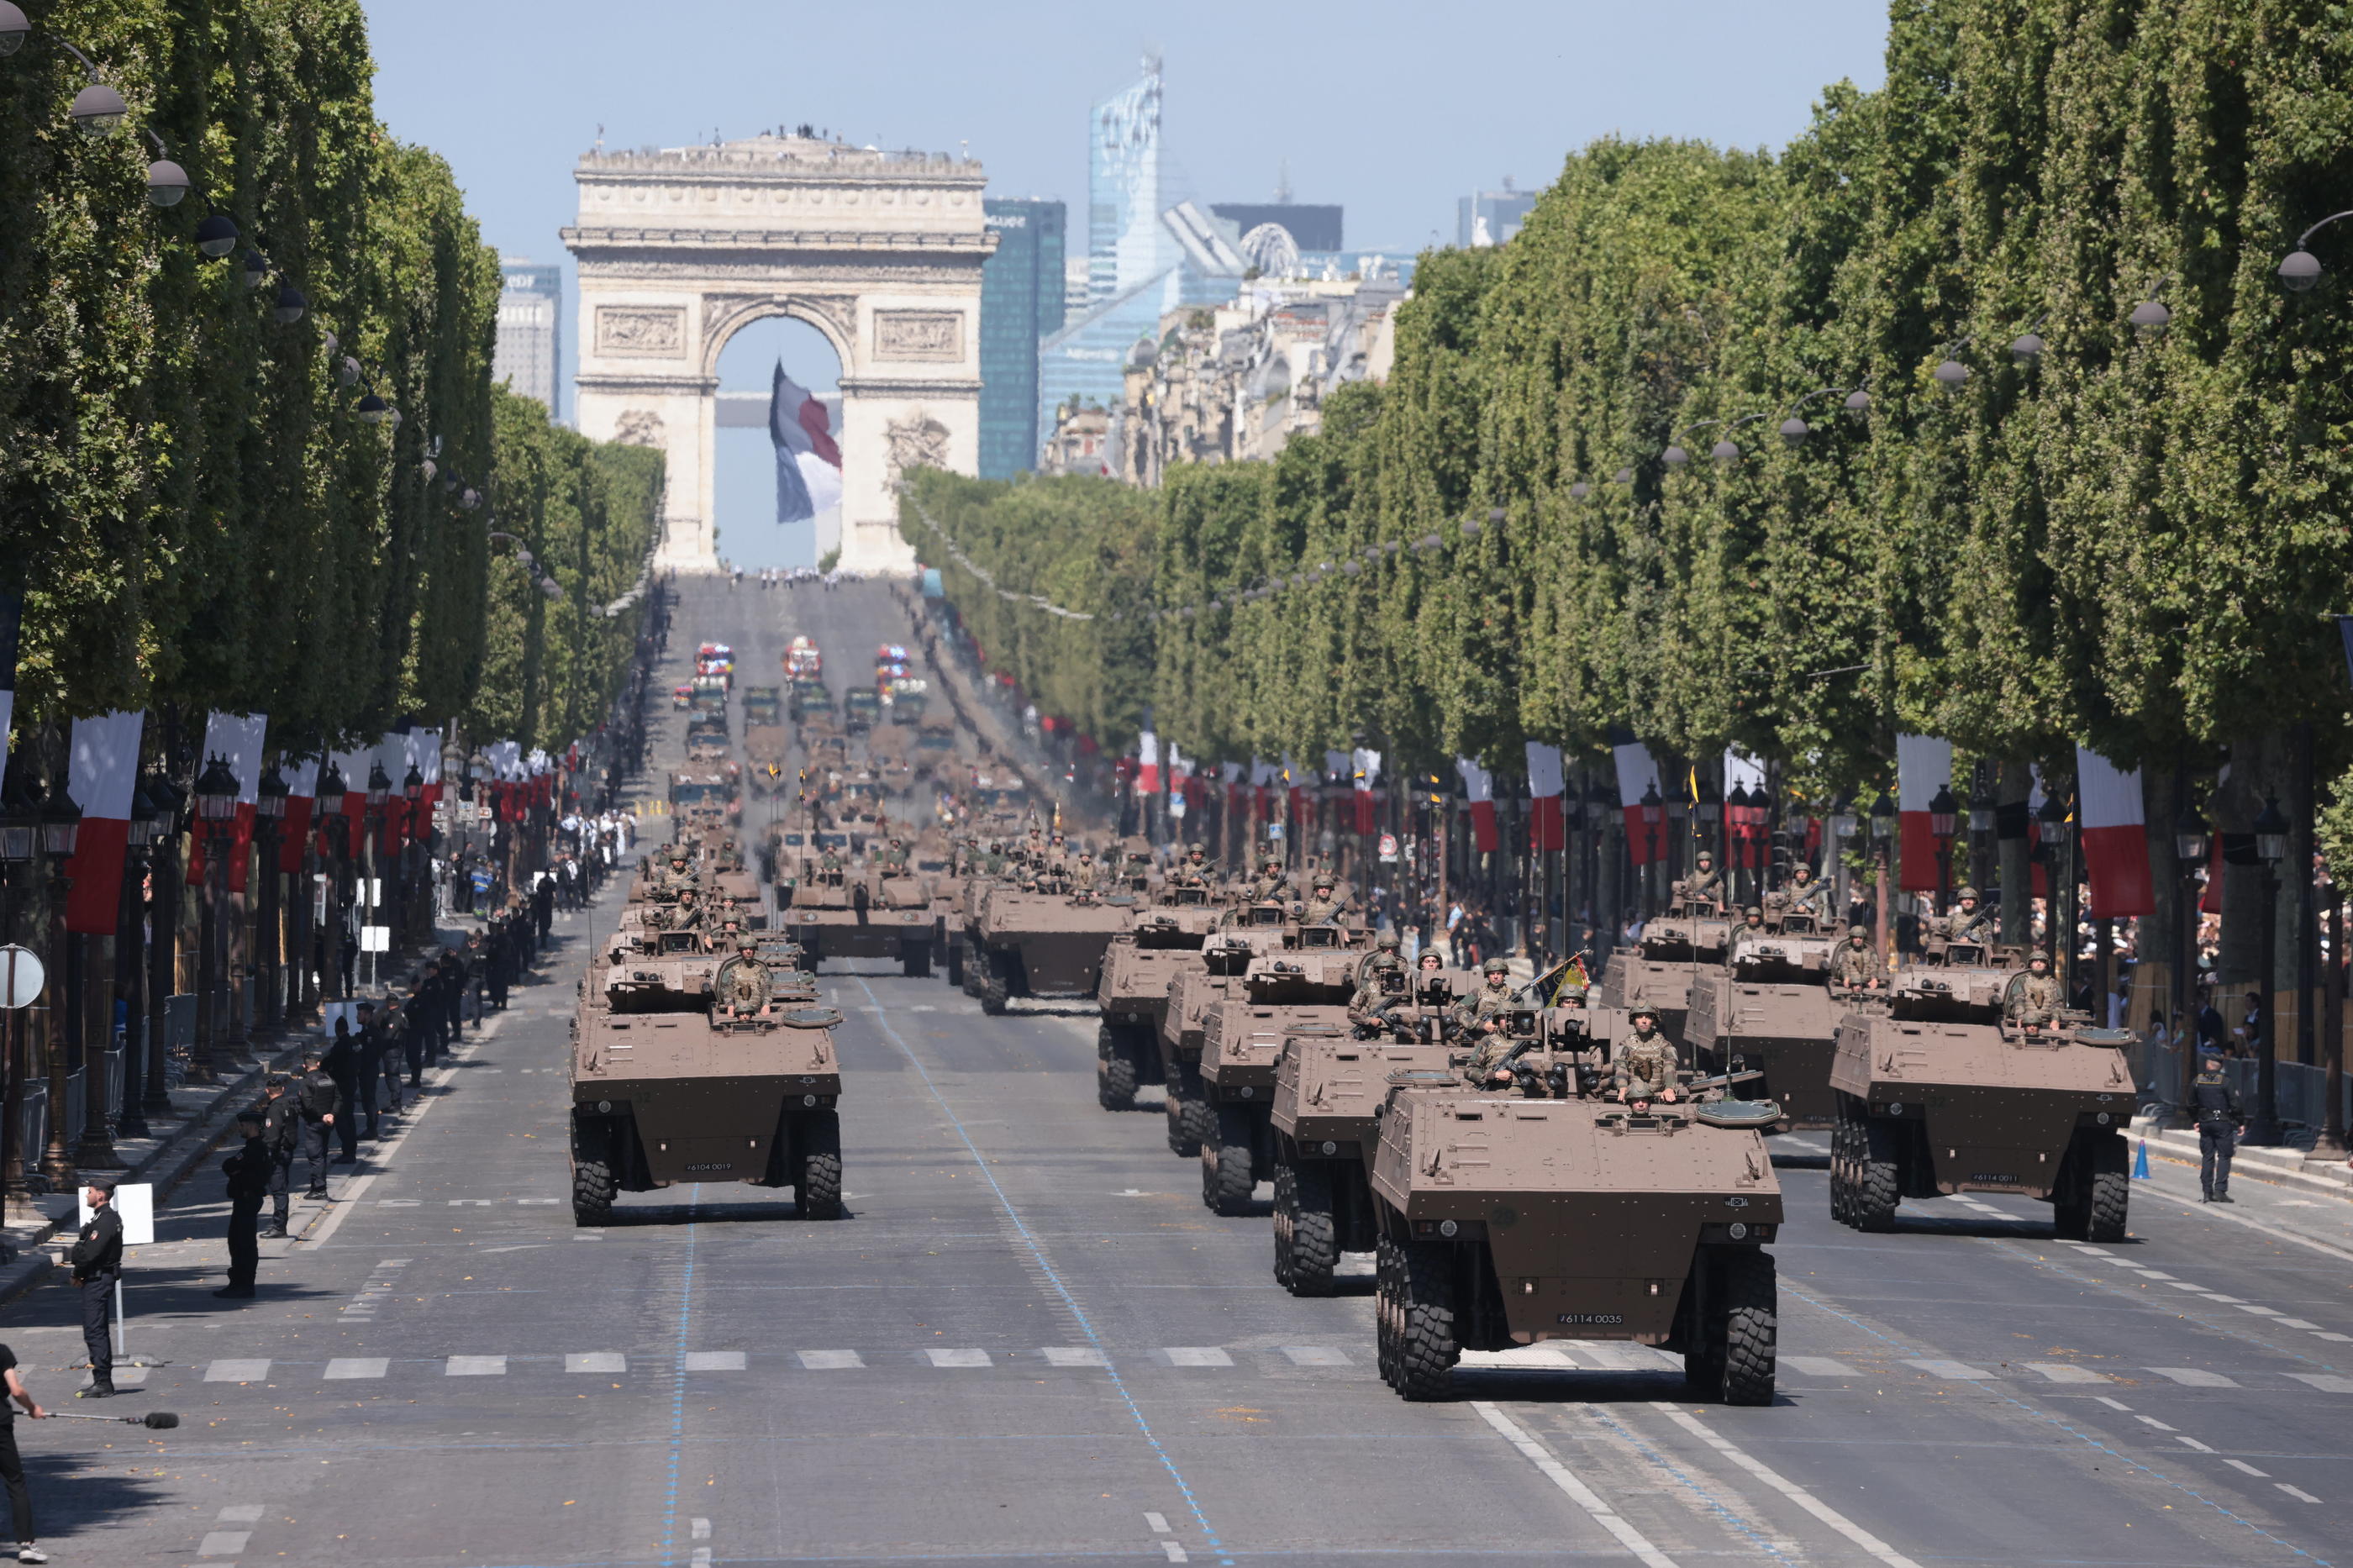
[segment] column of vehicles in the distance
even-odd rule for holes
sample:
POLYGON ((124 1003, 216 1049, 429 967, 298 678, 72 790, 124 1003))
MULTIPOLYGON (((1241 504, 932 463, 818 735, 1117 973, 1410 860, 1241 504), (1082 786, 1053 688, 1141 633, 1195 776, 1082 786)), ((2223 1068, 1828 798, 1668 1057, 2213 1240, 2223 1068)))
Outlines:
MULTIPOLYGON (((1726 906, 1722 876, 1706 860, 1595 978, 1581 957, 1519 983, 1499 960, 1468 973, 1370 929, 1318 862, 1219 866, 1204 849, 1064 829, 1044 781, 934 707, 905 645, 877 648, 874 678, 836 708, 815 643, 798 637, 785 654, 784 688, 744 688, 744 754, 673 778, 674 851, 641 877, 601 968, 585 984, 575 1058, 575 1210, 599 1224, 614 1193, 723 1179, 794 1187, 805 1217, 839 1214, 839 1068, 813 978, 828 961, 879 960, 960 986, 994 1015, 1023 1001, 1092 1005, 1098 1015, 1097 1099, 1107 1110, 1134 1110, 1156 1085, 1171 1152, 1198 1162, 1204 1204, 1221 1215, 1253 1215, 1269 1183, 1275 1284, 1303 1298, 1344 1289, 1349 1254, 1370 1254, 1380 1375, 1407 1399, 1447 1397, 1461 1354, 1563 1339, 1633 1341, 1679 1353, 1694 1393, 1736 1404, 1769 1404, 1775 1381, 1775 1237, 1785 1215, 1767 1140, 1796 1126, 1830 1131, 1831 1215, 1860 1230, 1891 1229, 1900 1202, 1976 1190, 2050 1201, 2061 1237, 2120 1239, 2128 1189, 2124 1131, 2136 1098, 2117 1033, 2063 1007, 2043 956, 1991 942, 1991 921, 1965 895, 1891 971, 1865 933, 1831 925, 1827 890, 1804 868, 1746 909, 1726 906), (745 784, 766 820, 744 828, 745 784)), ((725 744, 725 689, 689 721, 725 744)))

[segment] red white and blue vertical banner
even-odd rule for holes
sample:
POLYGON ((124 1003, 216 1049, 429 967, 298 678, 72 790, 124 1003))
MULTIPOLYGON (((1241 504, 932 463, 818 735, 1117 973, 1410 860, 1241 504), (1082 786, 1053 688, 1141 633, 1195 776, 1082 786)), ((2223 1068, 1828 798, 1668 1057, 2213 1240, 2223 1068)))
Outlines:
POLYGON ((1304 773, 1287 752, 1282 764, 1281 780, 1286 787, 1289 814, 1295 825, 1303 825, 1308 816, 1308 783, 1304 773))
POLYGON ((1761 764, 1734 749, 1727 747, 1723 755, 1724 778, 1723 782, 1724 818, 1731 848, 1730 864, 1749 870, 1764 866, 1764 845, 1769 821, 1769 804, 1757 804, 1736 806, 1731 804, 1735 789, 1749 792, 1763 803, 1766 774, 1761 764))
POLYGON ((380 852, 387 856, 396 854, 408 840, 408 804, 403 789, 409 763, 408 731, 405 728, 385 733, 375 753, 389 783, 383 812, 380 852))
POLYGON ((21 623, 21 595, 0 593, 0 787, 5 787, 13 711, 14 686, 16 674, 21 623))
POLYGON ((1557 850, 1566 847, 1566 830, 1562 812, 1565 774, 1561 749, 1533 741, 1525 743, 1528 785, 1534 806, 1532 818, 1534 847, 1539 850, 1557 850))
POLYGON ((2120 769, 2102 756, 2079 745, 2076 749, 2078 805, 2082 842, 2091 895, 2089 914, 2097 919, 2149 916, 2157 911, 2145 825, 2140 771, 2120 769))
MULTIPOLYGON (((440 729, 418 726, 410 728, 405 739, 406 763, 417 768, 423 784, 421 801, 427 821, 432 807, 438 804, 441 795, 442 732, 440 729)), ((421 823, 417 828, 417 837, 424 836, 421 823)))
POLYGON ((1355 810, 1355 829, 1359 836, 1368 836, 1377 829, 1375 791, 1382 763, 1382 754, 1377 751, 1356 747, 1351 753, 1355 810))
POLYGON ((1255 794, 1256 807, 1262 817, 1270 816, 1271 808, 1271 789, 1281 777, 1282 770, 1278 764, 1253 756, 1250 767, 1250 784, 1255 794))
POLYGON ((1668 841, 1663 821, 1654 825, 1644 821, 1642 803, 1645 795, 1657 789, 1662 801, 1663 792, 1657 765, 1647 747, 1622 730, 1611 731, 1612 752, 1630 859, 1635 866, 1647 865, 1653 858, 1653 841, 1655 837, 1656 858, 1666 856, 1668 841))
POLYGON ((1179 749, 1173 741, 1168 746, 1169 800, 1167 809, 1172 819, 1183 820, 1190 810, 1190 789, 1194 766, 1191 760, 1183 758, 1179 749))
POLYGON ((804 521, 839 505, 843 490, 841 454, 831 434, 826 405, 786 374, 780 360, 773 374, 769 427, 776 462, 778 523, 804 521))
POLYGON ((1148 797, 1161 791, 1161 760, 1158 738, 1154 731, 1146 730, 1140 735, 1138 742, 1138 766, 1136 779, 1136 791, 1139 797, 1148 797))
MULTIPOLYGON (((233 839, 228 854, 227 888, 233 894, 246 891, 253 823, 266 728, 266 715, 214 713, 209 716, 200 769, 215 755, 222 757, 238 783, 233 839)), ((206 834, 199 828, 190 858, 186 879, 189 886, 201 886, 206 868, 206 834)))
POLYGON ((1475 848, 1482 853, 1493 853, 1499 846, 1496 816, 1493 803, 1492 773, 1469 758, 1458 758, 1455 766, 1465 785, 1475 848))
POLYGON ((322 766, 320 761, 314 758, 280 763, 281 775, 289 786, 282 836, 279 850, 279 870, 288 874, 299 874, 302 868, 305 841, 311 826, 317 784, 322 766))
POLYGON ((1897 886, 1907 891, 1935 890, 1938 885, 1939 863, 1930 806, 1939 790, 1949 787, 1952 773, 1951 744, 1945 739, 1898 733, 1897 749, 1900 873, 1897 886))
POLYGON ((139 765, 143 711, 134 710, 73 721, 68 793, 82 816, 68 872, 70 879, 66 930, 79 934, 109 934, 117 931, 129 825, 139 765))

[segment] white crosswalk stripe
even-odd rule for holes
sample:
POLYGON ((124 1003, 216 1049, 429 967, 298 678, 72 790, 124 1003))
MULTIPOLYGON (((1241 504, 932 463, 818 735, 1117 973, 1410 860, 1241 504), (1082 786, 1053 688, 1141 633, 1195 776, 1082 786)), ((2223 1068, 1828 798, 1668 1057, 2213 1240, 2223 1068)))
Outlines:
POLYGON ((2022 1363, 2028 1368, 2040 1373, 2051 1382, 2062 1384, 2094 1384, 2112 1381, 2106 1375, 2088 1368, 2072 1363, 2022 1363))
POLYGON ((738 1351, 687 1352, 681 1358, 681 1370, 689 1372, 744 1371, 747 1364, 745 1352, 738 1351))
POLYGON ((504 1355, 479 1356, 452 1355, 446 1359, 445 1376, 503 1376, 507 1371, 507 1359, 504 1355))
POLYGON ((565 1369, 567 1373, 621 1373, 627 1371, 627 1358, 619 1352, 586 1352, 583 1353, 567 1353, 565 1358, 565 1369))
POLYGON ((381 1379, 388 1375, 388 1358, 334 1358, 328 1362, 322 1374, 323 1378, 330 1380, 381 1379))
POLYGON ((934 1367, 984 1367, 993 1364, 988 1352, 979 1349, 962 1349, 931 1348, 925 1352, 934 1367))
POLYGON ((1230 1367, 1233 1363, 1230 1354, 1223 1349, 1213 1347, 1166 1347, 1163 1352, 1173 1365, 1183 1367, 1230 1367))
POLYGON ((2202 1369, 2189 1368, 2149 1367, 2145 1370, 2179 1384, 2200 1387, 2236 1387, 2240 1386, 2233 1379, 2220 1373, 2202 1369))
POLYGON ((1957 1361, 1935 1358, 1915 1358, 1907 1360, 1905 1363, 1936 1376, 1959 1381, 1989 1380, 1994 1374, 1989 1371, 1957 1361))
POLYGON ((796 1353, 803 1367, 809 1370, 831 1370, 862 1368, 865 1364, 859 1352, 852 1350, 804 1350, 796 1353))
POLYGON ((2321 1391, 2335 1394, 2353 1394, 2353 1377, 2332 1374, 2289 1373, 2288 1376, 2321 1391))
POLYGON ((1084 1347, 1044 1347, 1040 1352, 1050 1365, 1059 1367, 1101 1367, 1107 1364, 1102 1351, 1084 1347))
POLYGON ((1806 1356, 1780 1356, 1777 1364, 1803 1375, 1831 1377, 1857 1375, 1855 1369, 1845 1363, 1831 1358, 1806 1356))
POLYGON ((1338 1366, 1351 1364, 1349 1356, 1336 1348, 1322 1346, 1281 1346, 1283 1354, 1295 1364, 1306 1366, 1338 1366))
POLYGON ((267 1378, 272 1363, 268 1359, 216 1360, 207 1364, 204 1378, 208 1383, 234 1383, 259 1382, 267 1378))

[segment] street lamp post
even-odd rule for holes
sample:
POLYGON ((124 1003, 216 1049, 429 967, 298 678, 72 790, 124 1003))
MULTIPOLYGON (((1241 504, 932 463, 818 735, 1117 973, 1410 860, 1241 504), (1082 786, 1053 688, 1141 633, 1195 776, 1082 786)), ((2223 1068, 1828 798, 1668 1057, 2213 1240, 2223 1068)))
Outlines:
POLYGON ((1892 790, 1883 790, 1870 811, 1870 829, 1874 858, 1874 943, 1883 962, 1889 953, 1892 927, 1892 884, 1891 865, 1898 817, 1892 790))
POLYGON ((2055 789, 2051 789, 2036 815, 2042 829, 2042 844, 2045 852, 2049 894, 2046 927, 2053 974, 2060 981, 2062 997, 2072 1005, 2073 964, 2075 957, 2074 867, 2069 829, 2070 816, 2065 802, 2055 789))
POLYGON ((1659 879, 1658 865, 1661 847, 1661 834, 1664 817, 1663 804, 1656 780, 1652 779, 1647 785, 1641 802, 1641 809, 1648 847, 1644 895, 1645 913, 1656 900, 1655 889, 1659 879))
POLYGON ((142 1078, 141 1117, 169 1117, 178 1114, 167 1093, 165 1067, 170 1047, 169 999, 176 991, 180 908, 179 821, 186 798, 164 773, 150 775, 144 786, 155 811, 149 858, 147 1041, 142 1078))
MULTIPOLYGON (((26 1188, 24 1152, 21 1145, 23 1086, 28 1063, 26 1044, 27 1009, 0 1005, 0 1024, 5 1024, 5 1086, 0 1088, 0 1184, 9 1203, 24 1197, 26 1188)), ((17 872, 32 861, 39 835, 37 798, 28 791, 21 767, 0 795, 0 943, 13 935, 17 872)), ((7 942, 12 952, 0 979, 12 999, 17 974, 13 942, 7 942)))
POLYGON ((155 804, 142 779, 135 783, 127 835, 127 855, 118 909, 116 984, 123 1004, 123 1081, 115 1130, 120 1136, 136 1138, 150 1135, 142 1110, 146 1017, 149 1003, 143 981, 141 933, 144 900, 141 893, 159 827, 155 804))
POLYGON ((2188 1010, 2198 956, 2198 869, 2206 862, 2211 840, 2208 824, 2189 801, 2186 778, 2176 786, 2181 805, 2174 827, 2174 847, 2179 873, 2176 887, 2179 928, 2171 1000, 2175 1036, 2181 1043, 2179 1104, 2186 1109, 2190 1102, 2190 1081, 2197 1070, 2198 1044, 2188 1010))
POLYGON ((265 773, 257 789, 256 826, 259 882, 259 908, 257 960, 260 1022, 280 1024, 286 1016, 280 991, 283 977, 284 924, 279 863, 279 849, 290 788, 274 763, 265 773))
POLYGON ((2245 1142, 2251 1146, 2277 1146, 2284 1141, 2276 1100, 2276 1018, 2277 909, 2280 865, 2286 856, 2289 825, 2274 797, 2267 797, 2265 806, 2253 824, 2258 856, 2263 868, 2261 961, 2258 992, 2261 1017, 2256 1105, 2249 1118, 2245 1142))
POLYGON ((364 824, 365 873, 364 877, 363 918, 363 943, 368 953, 368 986, 373 990, 379 979, 379 963, 375 944, 379 939, 367 936, 384 900, 380 861, 382 829, 392 784, 380 762, 372 763, 365 788, 364 824))
POLYGON ((48 979, 52 999, 48 1013, 48 1099, 47 1108, 47 1137, 41 1167, 55 1187, 71 1182, 76 1170, 66 1142, 66 1111, 69 1088, 67 1027, 69 1010, 79 1007, 81 1000, 68 981, 68 950, 72 940, 65 926, 70 881, 67 868, 76 847, 81 813, 62 786, 55 789, 41 809, 41 830, 50 871, 50 904, 48 979))
POLYGON ((1938 865, 1937 912, 1942 913, 1950 900, 1952 845, 1958 829, 1959 807, 1948 786, 1941 784, 1929 805, 1930 829, 1936 841, 1938 865))
POLYGON ((317 941, 322 995, 345 996, 341 982, 341 950, 349 930, 348 906, 344 899, 349 846, 348 792, 340 767, 330 759, 318 784, 314 807, 329 850, 325 865, 325 922, 317 941))
POLYGON ((405 941, 421 942, 417 907, 422 845, 427 836, 419 822, 425 784, 417 765, 410 763, 401 787, 406 805, 404 842, 400 856, 401 887, 400 919, 405 941))
POLYGON ((226 934, 227 858, 233 837, 238 784, 223 758, 215 753, 195 782, 196 824, 206 856, 200 908, 195 1047, 192 1054, 190 1079, 203 1083, 219 1082, 225 1054, 224 984, 226 934))

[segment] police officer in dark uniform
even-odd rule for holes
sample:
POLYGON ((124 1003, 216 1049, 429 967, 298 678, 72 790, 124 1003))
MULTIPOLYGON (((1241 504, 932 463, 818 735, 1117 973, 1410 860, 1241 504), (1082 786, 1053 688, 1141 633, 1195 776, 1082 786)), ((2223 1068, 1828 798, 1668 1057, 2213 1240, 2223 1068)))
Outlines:
MULTIPOLYGON (((323 1055, 322 1065, 335 1083, 339 1094, 333 1110, 335 1134, 345 1163, 355 1163, 360 1121, 358 1111, 361 1068, 364 1038, 353 1037, 348 1021, 338 1016, 334 1025, 334 1040, 323 1055)), ((364 1031, 371 1005, 363 1002, 361 1028, 364 1031)), ((373 1120, 373 1096, 367 1101, 373 1120)), ((300 1142, 299 1127, 295 1138, 300 1142)))
POLYGON ((111 1382, 112 1352, 109 1333, 111 1298, 121 1273, 124 1234, 121 1218, 112 1206, 113 1179, 101 1176, 90 1178, 83 1195, 92 1213, 81 1227, 69 1255, 73 1279, 81 1294, 83 1332, 92 1381, 79 1395, 89 1398, 109 1398, 116 1393, 111 1382))
POLYGON ((2204 1202, 2235 1204, 2227 1192, 2237 1139, 2243 1133, 2242 1114, 2233 1089, 2222 1072, 2221 1057, 2209 1055, 2202 1058, 2202 1071, 2193 1077, 2190 1090, 2190 1108, 2199 1131, 2200 1150, 2200 1176, 2204 1202))
POLYGON ((274 1159, 264 1135, 264 1112, 250 1110, 238 1115, 237 1126, 243 1140, 242 1147, 221 1163, 231 1206, 227 1230, 228 1285, 213 1294, 219 1299, 248 1299, 255 1296, 259 1258, 257 1229, 261 1204, 268 1194, 274 1159))
POLYGON ((259 1112, 263 1119, 263 1141, 270 1160, 267 1190, 272 1205, 272 1223, 263 1234, 266 1238, 284 1238, 289 1235, 290 1170, 301 1139, 301 1123, 298 1100, 290 1092, 286 1075, 272 1074, 266 1088, 267 1098, 259 1112))
MULTIPOLYGON (((371 1069, 382 1079, 377 1090, 385 1115, 397 1116, 404 1107, 401 1088, 408 1026, 398 996, 387 996, 375 1030, 373 1060, 364 1060, 363 1076, 366 1079, 371 1069)), ((369 1135, 375 1136, 372 1126, 369 1135)))
POLYGON ((323 1068, 321 1053, 312 1048, 304 1053, 303 1070, 293 1089, 297 1111, 301 1122, 301 1142, 309 1176, 305 1197, 321 1201, 328 1201, 327 1182, 330 1164, 329 1148, 337 1119, 336 1110, 342 1096, 332 1077, 323 1068))

